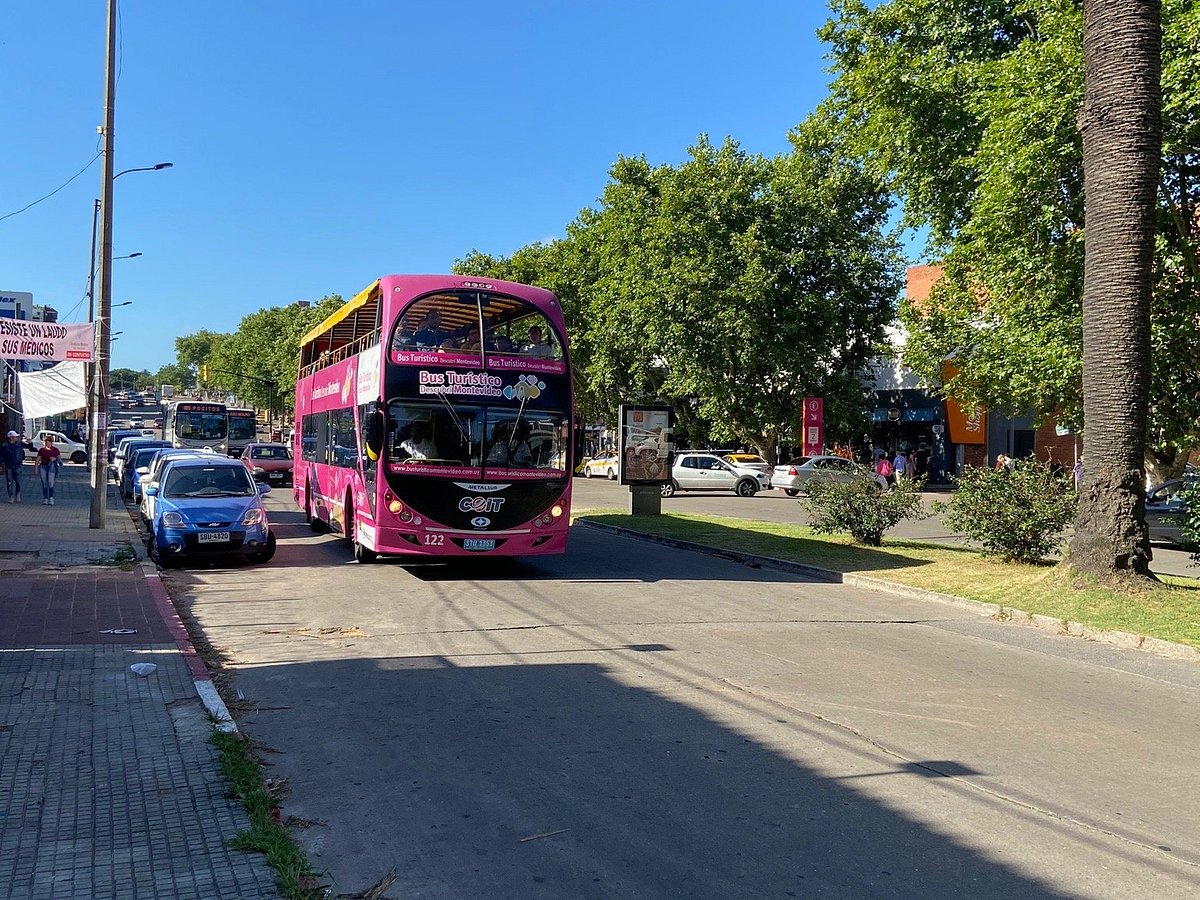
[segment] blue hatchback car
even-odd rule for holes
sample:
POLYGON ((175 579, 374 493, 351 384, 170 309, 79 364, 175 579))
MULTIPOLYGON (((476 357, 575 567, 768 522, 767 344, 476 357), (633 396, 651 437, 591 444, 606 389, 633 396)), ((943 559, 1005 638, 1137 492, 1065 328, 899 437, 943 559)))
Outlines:
POLYGON ((167 464, 157 485, 150 485, 145 489, 155 500, 148 551, 155 563, 166 566, 185 558, 204 558, 239 555, 253 562, 268 562, 275 553, 276 539, 270 528, 261 496, 271 490, 268 485, 255 483, 241 462, 221 457, 180 457, 167 464))

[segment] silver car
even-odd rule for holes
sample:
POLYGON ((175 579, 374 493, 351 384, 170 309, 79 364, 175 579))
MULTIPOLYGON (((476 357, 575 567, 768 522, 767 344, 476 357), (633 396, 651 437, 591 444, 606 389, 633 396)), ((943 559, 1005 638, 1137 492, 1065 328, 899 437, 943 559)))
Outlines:
POLYGON ((794 496, 807 489, 809 483, 815 480, 849 482, 865 475, 873 475, 879 483, 880 478, 863 466, 843 457, 824 455, 809 457, 800 457, 774 467, 770 479, 771 487, 783 490, 788 496, 794 496))
POLYGON ((660 487, 662 496, 671 498, 677 491, 700 490, 729 490, 743 497, 749 497, 770 486, 767 475, 754 469, 733 465, 710 453, 685 452, 676 454, 671 480, 660 487))

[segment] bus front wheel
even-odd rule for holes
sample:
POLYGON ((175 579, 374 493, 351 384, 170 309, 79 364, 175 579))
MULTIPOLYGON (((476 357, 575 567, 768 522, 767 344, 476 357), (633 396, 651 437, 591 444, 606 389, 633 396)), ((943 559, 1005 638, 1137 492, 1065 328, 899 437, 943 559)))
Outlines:
POLYGON ((351 495, 346 496, 346 533, 352 543, 353 553, 355 561, 361 564, 369 564, 375 562, 378 557, 376 552, 366 547, 357 538, 357 524, 355 519, 351 495))

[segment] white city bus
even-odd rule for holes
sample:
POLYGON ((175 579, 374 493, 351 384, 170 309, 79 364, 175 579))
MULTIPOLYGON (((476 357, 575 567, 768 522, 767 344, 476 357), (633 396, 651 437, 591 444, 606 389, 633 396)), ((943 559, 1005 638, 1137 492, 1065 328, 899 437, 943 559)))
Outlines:
POLYGON ((224 403, 186 399, 175 399, 167 403, 162 437, 170 442, 173 447, 198 449, 209 448, 215 452, 225 454, 228 450, 228 419, 226 407, 224 403))

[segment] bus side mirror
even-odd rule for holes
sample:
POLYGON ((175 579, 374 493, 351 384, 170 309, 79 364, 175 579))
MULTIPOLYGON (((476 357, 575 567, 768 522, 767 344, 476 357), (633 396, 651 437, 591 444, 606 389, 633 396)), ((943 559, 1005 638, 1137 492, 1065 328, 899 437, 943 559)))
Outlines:
POLYGON ((372 458, 377 458, 383 453, 383 440, 384 434, 382 410, 377 409, 372 411, 365 425, 365 445, 372 458))

